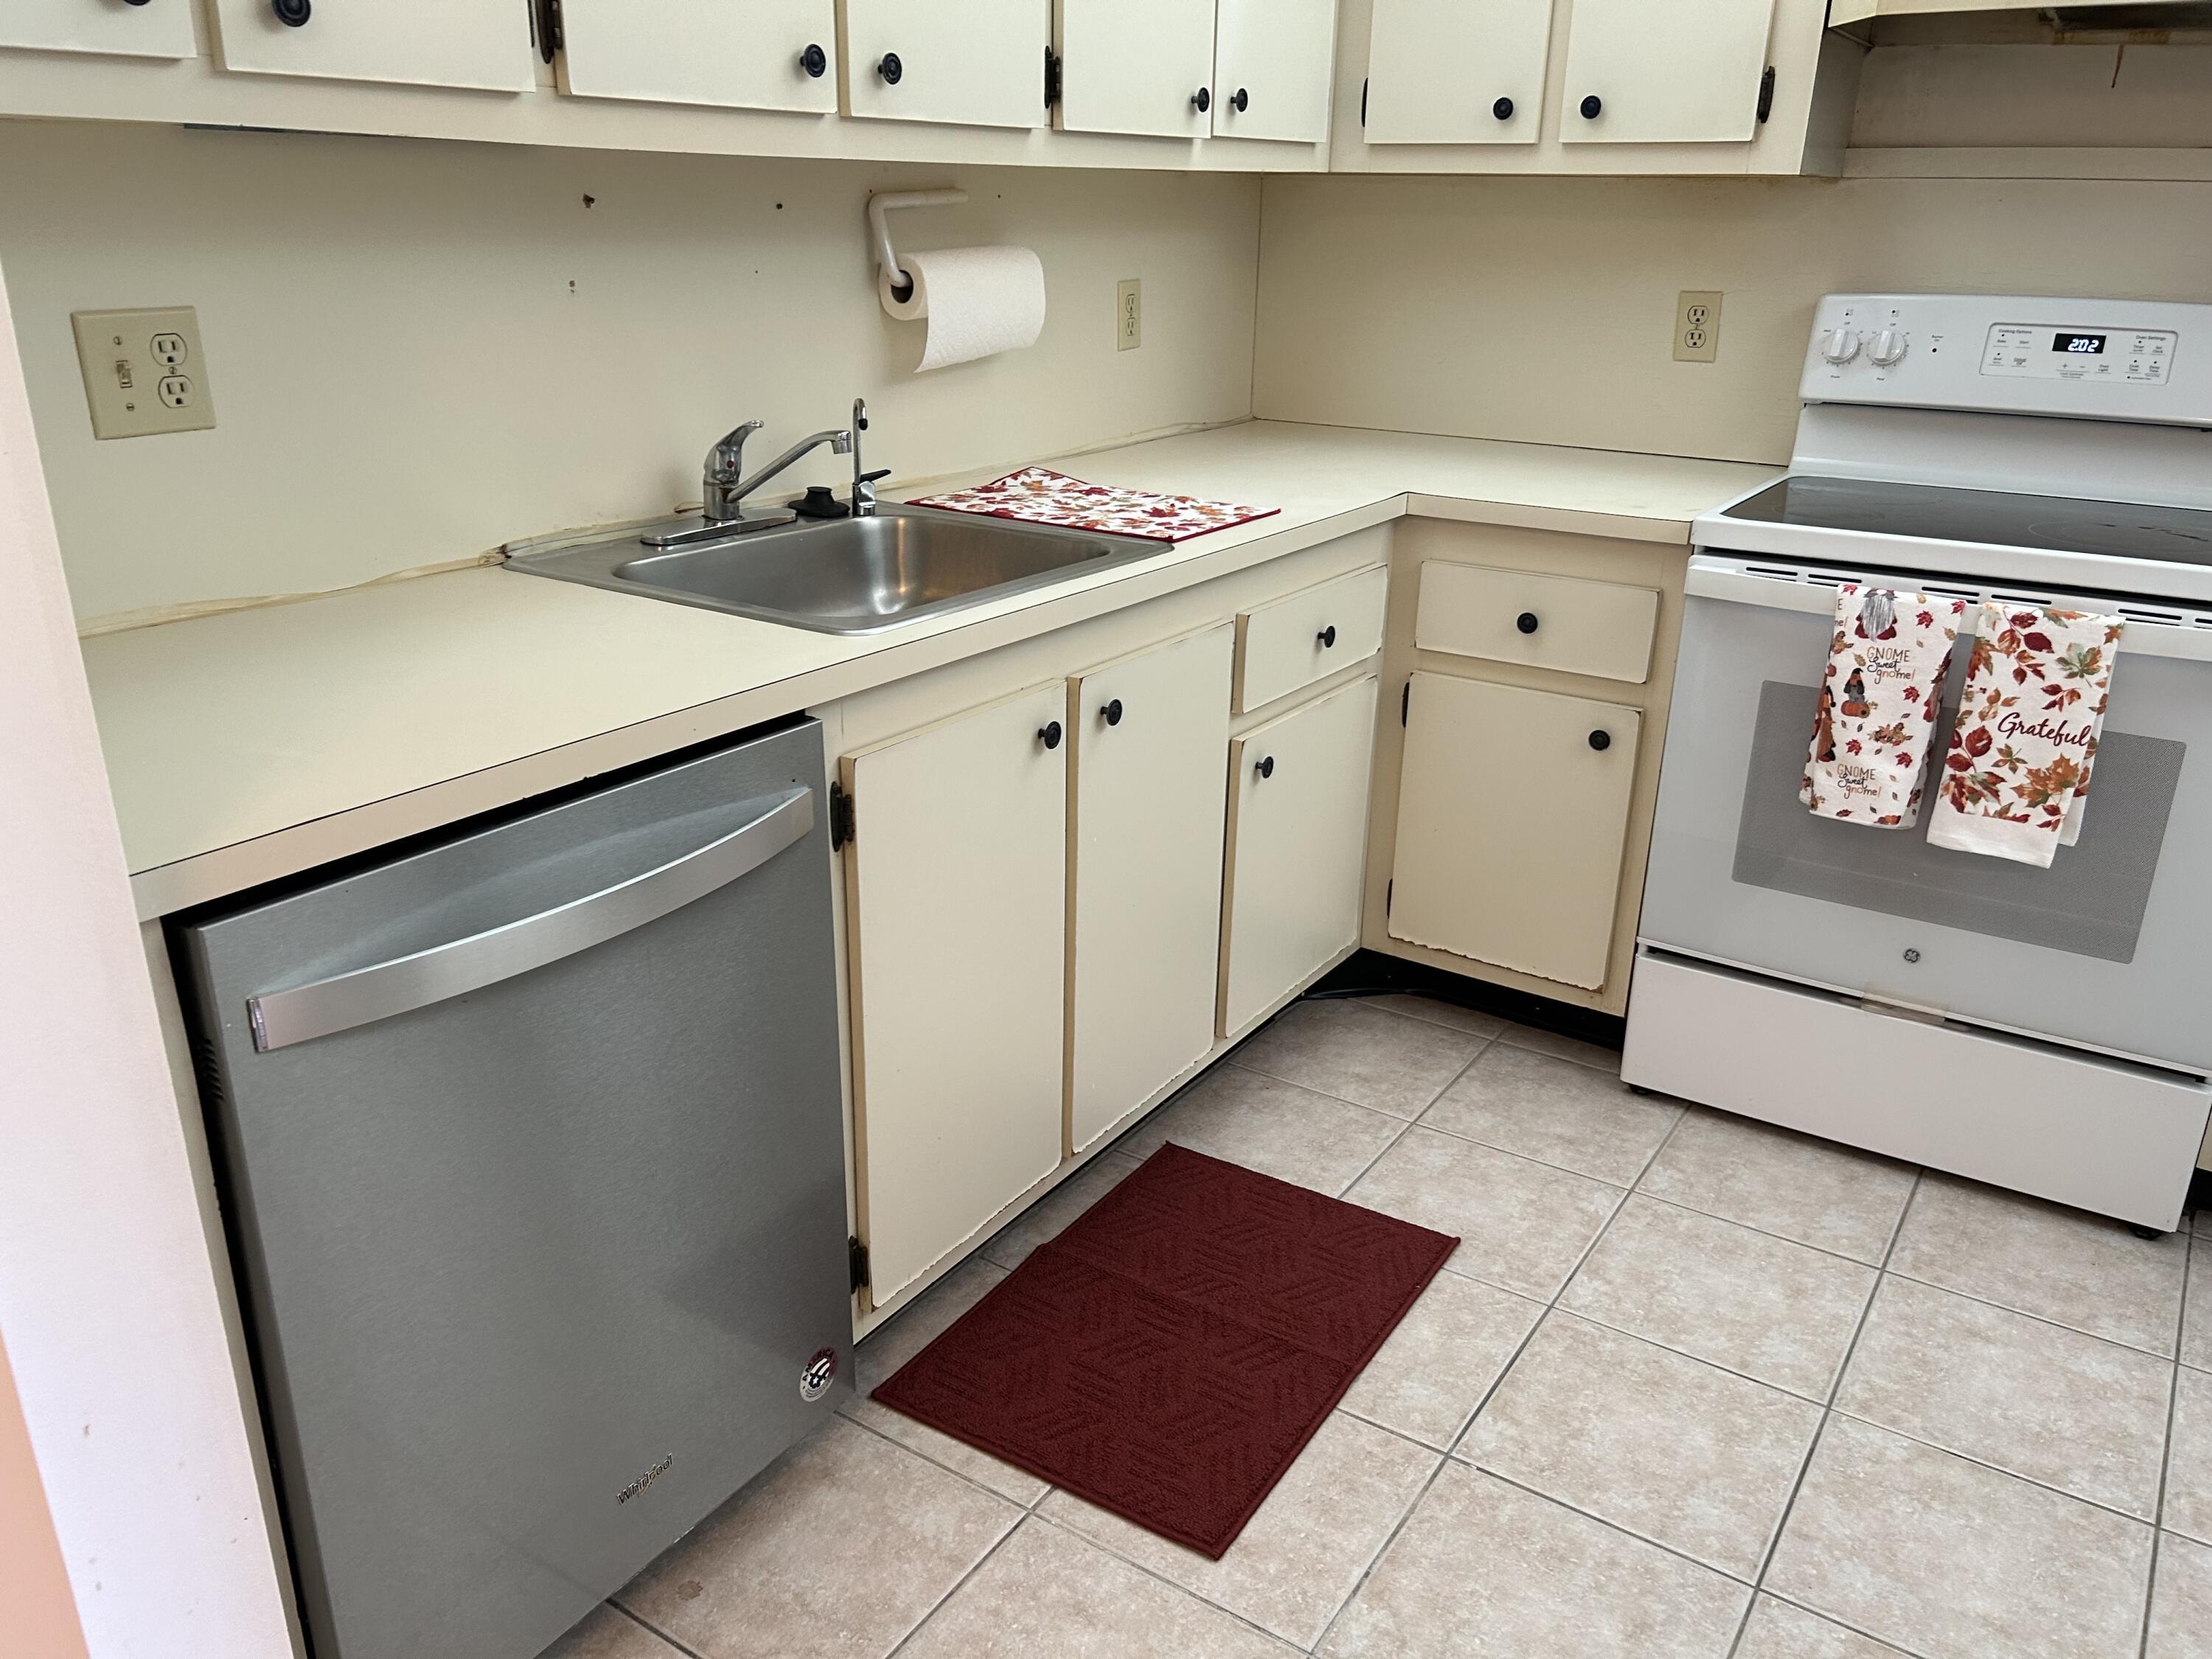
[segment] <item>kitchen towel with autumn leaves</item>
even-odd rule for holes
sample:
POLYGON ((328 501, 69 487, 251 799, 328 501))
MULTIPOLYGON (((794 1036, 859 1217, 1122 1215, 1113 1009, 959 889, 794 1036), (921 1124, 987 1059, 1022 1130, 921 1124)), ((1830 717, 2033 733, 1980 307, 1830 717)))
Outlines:
POLYGON ((1966 601, 1845 583, 1838 590, 1831 652, 1819 696, 1816 726, 1799 798, 1817 816, 1885 828, 1910 828, 1917 823, 1926 755, 1966 601))
POLYGON ((2114 662, 2124 627, 2123 619, 2067 611, 1984 605, 1972 647, 1967 683, 1945 759, 1928 839, 1933 845, 2050 867, 2059 847, 2075 845, 2081 830, 2114 662))

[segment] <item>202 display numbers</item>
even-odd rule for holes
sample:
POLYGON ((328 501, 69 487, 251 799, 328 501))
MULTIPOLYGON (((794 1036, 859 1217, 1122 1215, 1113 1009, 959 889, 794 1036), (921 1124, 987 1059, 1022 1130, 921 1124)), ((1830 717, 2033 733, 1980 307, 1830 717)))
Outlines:
POLYGON ((2059 332, 2054 337, 2053 351, 2070 355, 2101 355, 2105 350, 2108 336, 2075 332, 2059 332))

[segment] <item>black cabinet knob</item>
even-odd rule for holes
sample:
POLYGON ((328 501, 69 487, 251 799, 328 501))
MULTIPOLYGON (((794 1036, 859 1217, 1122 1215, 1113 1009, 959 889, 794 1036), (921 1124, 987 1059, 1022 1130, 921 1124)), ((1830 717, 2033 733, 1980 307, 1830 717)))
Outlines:
POLYGON ((277 21, 288 27, 299 27, 308 22, 312 15, 312 0, 271 0, 271 9, 277 21))
POLYGON ((1275 769, 1275 762, 1272 755, 1262 758, 1257 763, 1255 769, 1258 775, 1263 780, 1272 778, 1275 769))
POLYGON ((1533 635, 1539 630, 1540 620, 1537 615, 1532 611, 1522 611, 1516 619, 1516 628, 1522 635, 1533 635))
POLYGON ((1240 114, 1246 112, 1249 106, 1249 96, 1247 89, 1240 88, 1232 96, 1229 101, 1232 108, 1240 114))
POLYGON ((1208 88, 1200 87, 1192 98, 1192 106, 1199 112, 1202 114, 1209 112, 1212 106, 1212 95, 1208 88))
POLYGON ((1586 119, 1596 119, 1604 109, 1601 99, 1594 94, 1584 97, 1579 104, 1579 112, 1586 119))
POLYGON ((817 44, 809 44, 799 56, 799 66, 811 78, 820 78, 827 72, 828 58, 824 49, 817 44))
POLYGON ((1337 641, 1337 631, 1333 624, 1326 627, 1316 635, 1317 641, 1323 649, 1332 649, 1337 641))
POLYGON ((1058 747, 1062 738, 1063 730, 1060 722, 1053 720, 1037 731, 1037 738, 1046 750, 1053 750, 1058 747))
POLYGON ((125 3, 141 7, 148 3, 149 0, 125 0, 125 3))
POLYGON ((902 79, 903 69, 901 58, 895 53, 887 53, 878 61, 878 72, 880 77, 886 84, 896 85, 902 79))
POLYGON ((1511 118, 1515 112, 1515 105, 1512 98, 1501 96, 1495 100, 1492 107, 1492 112, 1495 118, 1502 122, 1511 118))
POLYGON ((1123 704, 1120 699, 1116 698, 1108 702, 1102 710, 1103 716, 1108 726, 1118 726, 1123 716, 1123 704))
POLYGON ((1609 749, 1613 741, 1609 732, 1601 729, 1593 731, 1589 734, 1588 742, 1593 750, 1602 752, 1609 749))

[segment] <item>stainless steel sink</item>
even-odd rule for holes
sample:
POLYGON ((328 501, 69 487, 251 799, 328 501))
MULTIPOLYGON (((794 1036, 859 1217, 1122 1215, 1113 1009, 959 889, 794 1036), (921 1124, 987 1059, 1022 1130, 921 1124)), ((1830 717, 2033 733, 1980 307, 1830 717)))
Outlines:
POLYGON ((863 635, 1159 553, 1159 544, 903 507, 884 508, 874 517, 796 523, 682 549, 651 550, 632 537, 517 558, 509 567, 520 572, 651 596, 830 634, 863 635))

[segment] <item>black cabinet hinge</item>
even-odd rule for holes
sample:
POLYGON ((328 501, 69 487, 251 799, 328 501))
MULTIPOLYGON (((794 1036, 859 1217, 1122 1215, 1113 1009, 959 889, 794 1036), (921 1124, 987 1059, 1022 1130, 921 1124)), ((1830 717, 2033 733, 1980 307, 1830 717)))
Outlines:
POLYGON ((872 1286, 869 1247, 855 1236, 848 1237, 848 1257, 850 1287, 855 1292, 872 1286))
POLYGON ((1760 124, 1768 123, 1771 114, 1776 83, 1776 70, 1772 65, 1768 65, 1763 72, 1757 104, 1757 121, 1760 124))
POLYGON ((830 787, 829 805, 829 823, 830 841, 833 850, 840 850, 856 838, 856 809, 853 797, 847 793, 841 782, 833 782, 830 787))
POLYGON ((1386 917, 1391 915, 1395 896, 1395 879, 1386 883, 1386 917))
POLYGON ((1363 79, 1360 110, 1360 125, 1364 131, 1367 124, 1368 103, 1370 82, 1369 79, 1363 79))
POLYGON ((1410 696, 1411 682, 1409 678, 1403 689, 1401 695, 1401 727, 1407 726, 1409 722, 1410 696))
POLYGON ((1061 104, 1064 88, 1063 59, 1048 46, 1044 54, 1044 104, 1048 110, 1061 104))
POLYGON ((550 64, 554 61, 556 54, 564 46, 562 0, 534 0, 534 12, 538 48, 543 61, 550 64))

